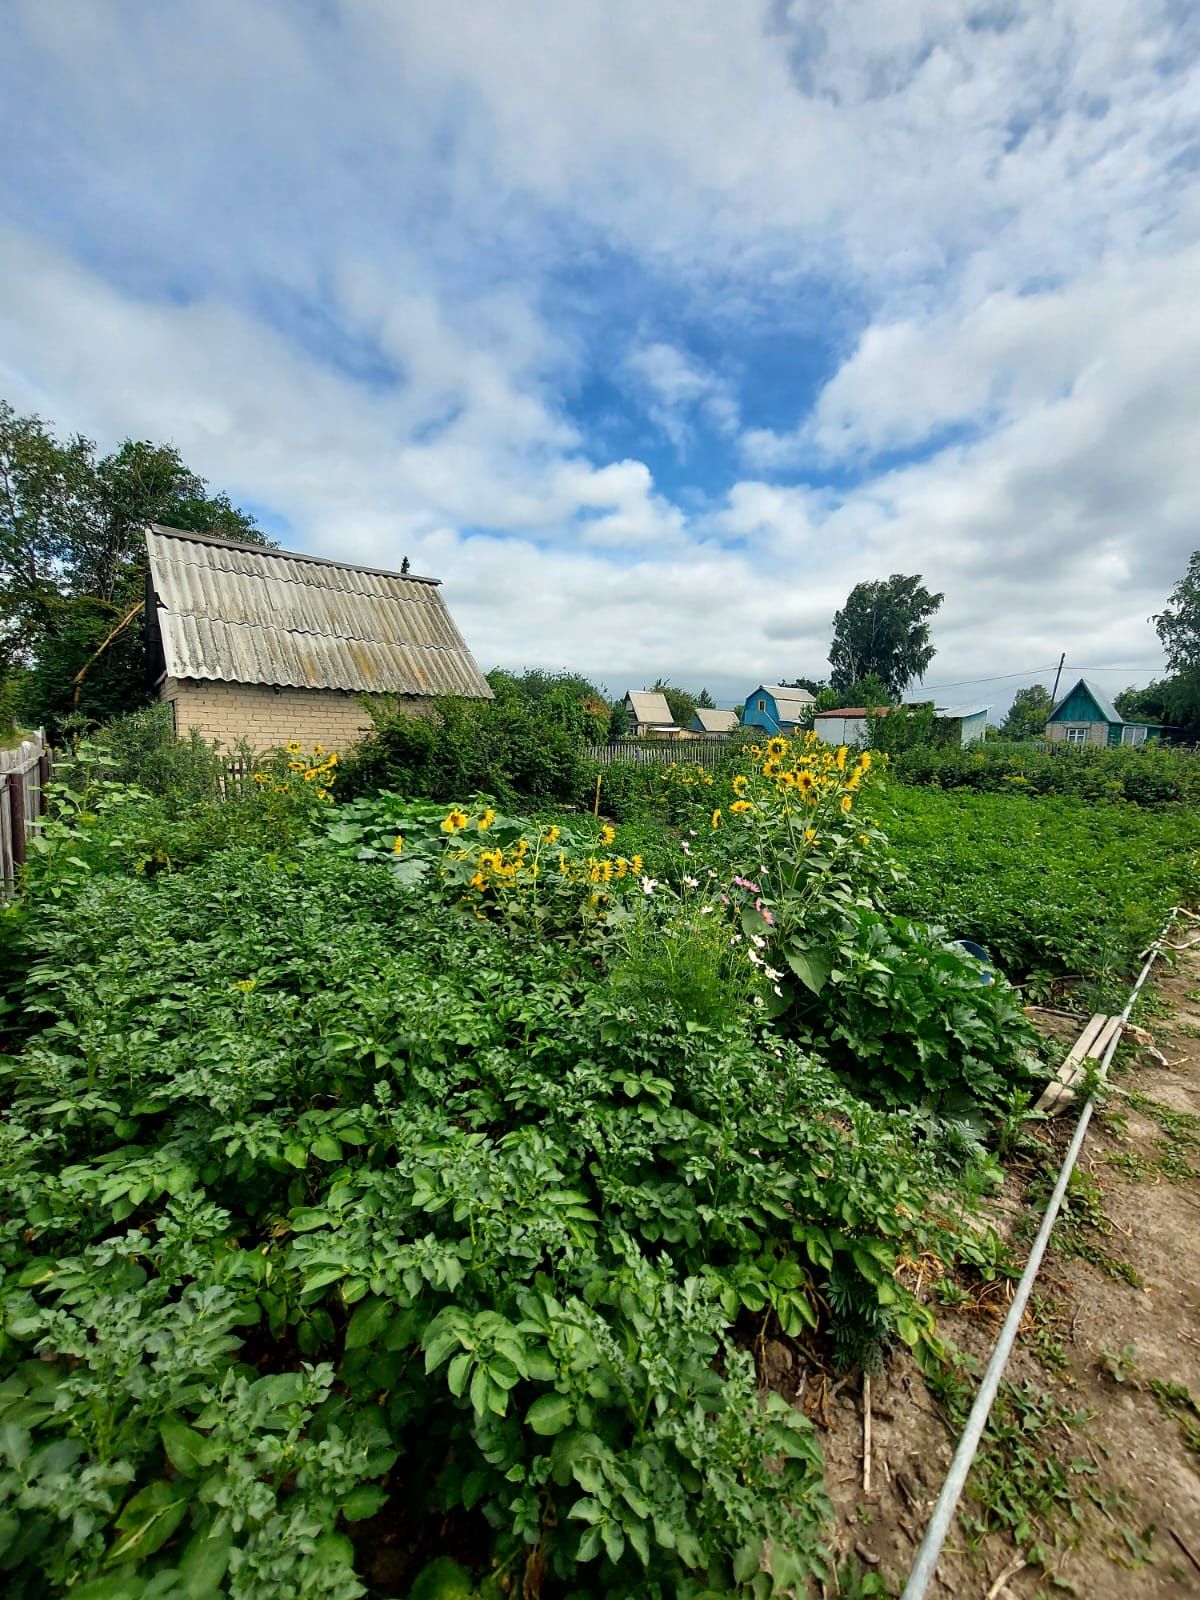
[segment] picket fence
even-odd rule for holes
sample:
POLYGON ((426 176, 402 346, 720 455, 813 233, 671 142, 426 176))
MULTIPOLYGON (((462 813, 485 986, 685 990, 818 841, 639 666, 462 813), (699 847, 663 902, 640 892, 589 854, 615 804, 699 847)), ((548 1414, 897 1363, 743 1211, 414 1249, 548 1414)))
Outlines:
POLYGON ((729 741, 722 739, 700 739, 694 740, 659 739, 642 741, 625 741, 613 744, 588 746, 584 750, 585 757, 602 766, 618 763, 628 763, 650 765, 697 765, 710 768, 720 766, 728 754, 729 741))
POLYGON ((45 789, 51 773, 51 753, 43 731, 39 731, 15 748, 0 750, 0 895, 11 895, 26 859, 28 838, 39 828, 45 808, 45 789))

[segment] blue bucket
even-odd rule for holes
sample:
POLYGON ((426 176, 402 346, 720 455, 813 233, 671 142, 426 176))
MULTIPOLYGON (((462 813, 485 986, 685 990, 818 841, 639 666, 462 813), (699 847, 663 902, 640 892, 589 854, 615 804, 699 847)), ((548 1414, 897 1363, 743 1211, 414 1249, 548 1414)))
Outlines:
POLYGON ((987 951, 977 943, 968 939, 952 940, 952 947, 981 966, 981 982, 985 987, 995 982, 995 969, 987 951))

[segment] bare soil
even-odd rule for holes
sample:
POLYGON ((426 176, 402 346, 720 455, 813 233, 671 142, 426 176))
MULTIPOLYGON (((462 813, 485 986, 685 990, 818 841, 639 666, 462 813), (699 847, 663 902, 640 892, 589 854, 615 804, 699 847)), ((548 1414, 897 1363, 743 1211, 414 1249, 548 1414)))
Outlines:
MULTIPOLYGON (((1121 1046, 1107 1099, 1093 1120, 1080 1160, 1082 1190, 1094 1179, 1109 1227, 1069 1192, 1005 1378, 1091 1418, 1068 1427, 1057 1423, 1033 1435, 1035 1445, 1062 1460, 1066 1484, 1059 1511, 1040 1527, 977 1538, 955 1521, 930 1594, 994 1599, 1072 1594, 1103 1600, 1200 1596, 1200 1416, 1181 1411, 1197 1430, 1189 1448, 1180 1411, 1160 1403, 1151 1383, 1180 1385, 1200 1403, 1200 1122, 1163 1129, 1164 1110, 1200 1119, 1200 951, 1190 950, 1156 971, 1158 997, 1147 1025, 1168 1066, 1153 1063, 1145 1050, 1121 1046)), ((763 1379, 798 1398, 821 1427, 830 1496, 836 1508, 835 1549, 862 1573, 875 1571, 899 1594, 948 1464, 957 1434, 908 1355, 896 1356, 872 1382, 872 1482, 864 1491, 862 1379, 858 1374, 839 1387, 824 1377, 801 1377, 798 1359, 781 1344, 767 1344, 763 1379)), ((1045 1148, 1010 1174, 990 1218, 1022 1260, 1045 1203, 1044 1163, 1057 1167, 1075 1126, 1077 1106, 1037 1131, 1045 1148)), ((964 1303, 937 1311, 941 1336, 985 1365, 1012 1294, 1009 1282, 968 1284, 964 1303)), ((966 1512, 978 1515, 969 1484, 966 1512)))

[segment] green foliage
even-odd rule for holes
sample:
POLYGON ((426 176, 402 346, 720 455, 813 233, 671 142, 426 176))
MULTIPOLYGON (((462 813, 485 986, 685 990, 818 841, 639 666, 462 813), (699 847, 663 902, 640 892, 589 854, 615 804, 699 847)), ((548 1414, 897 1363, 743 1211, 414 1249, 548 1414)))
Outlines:
POLYGON ((1159 747, 1071 747, 1061 743, 1043 751, 1005 742, 991 742, 963 748, 955 745, 941 748, 920 745, 897 754, 891 771, 905 783, 1010 795, 1070 795, 1091 802, 1123 802, 1148 807, 1200 802, 1200 764, 1191 752, 1159 747))
POLYGON ((136 785, 154 796, 172 800, 178 807, 217 800, 225 762, 214 745, 207 744, 194 728, 183 738, 175 734, 171 706, 158 702, 108 722, 97 735, 80 743, 75 752, 78 772, 89 774, 103 761, 108 779, 136 785))
POLYGON ((373 706, 374 730, 346 757, 339 792, 351 797, 386 790, 418 797, 450 801, 475 793, 488 793, 507 804, 518 798, 540 802, 575 799, 583 786, 584 768, 580 751, 593 719, 582 704, 568 695, 538 703, 494 673, 499 685, 491 702, 439 696, 430 715, 415 715, 401 707, 373 706))
POLYGON ((80 436, 60 443, 38 416, 19 417, 6 401, 0 405, 0 582, 0 625, 17 633, 21 648, 8 669, 16 684, 19 714, 57 733, 60 720, 79 710, 94 724, 141 704, 148 694, 143 629, 129 617, 141 597, 145 563, 141 535, 145 523, 155 521, 253 542, 267 542, 247 515, 233 507, 226 495, 208 496, 204 481, 186 467, 175 448, 128 440, 106 456, 98 458, 95 443, 80 436), (97 662, 87 665, 107 638, 124 620, 125 626, 97 662), (81 687, 74 680, 83 667, 88 671, 81 687))
POLYGON ((952 721, 938 719, 933 704, 883 708, 867 717, 868 742, 871 749, 891 757, 915 748, 924 748, 959 743, 958 725, 952 721))
POLYGON ((698 697, 659 678, 653 686, 654 691, 662 693, 666 699, 674 723, 681 728, 687 728, 700 702, 698 697))
POLYGON ((1016 741, 1044 738, 1045 727, 1053 707, 1050 693, 1041 683, 1017 690, 1001 729, 1002 736, 1009 740, 1016 741))
POLYGON ((1158 935, 1172 905, 1194 903, 1200 888, 1196 851, 1200 848, 1200 821, 1190 807, 1155 810, 1087 804, 1078 799, 950 792, 891 783, 877 813, 905 878, 888 892, 896 910, 920 917, 935 907, 938 919, 955 937, 971 938, 986 948, 1003 972, 1039 983, 1070 974, 1092 977, 1106 969, 1125 975, 1136 970, 1139 953, 1158 935))
MULTIPOLYGON (((531 929, 464 913, 457 883, 409 889, 384 863, 348 861, 334 840, 295 857, 227 849, 185 875, 93 871, 26 922, 26 1010, 39 1029, 0 1069, 9 1115, 0 1155, 8 1206, 0 1241, 0 1436, 8 1471, 0 1480, 0 1560, 16 1600, 53 1586, 101 1595, 170 1592, 355 1596, 358 1528, 378 1511, 430 1528, 448 1515, 487 1522, 494 1570, 531 1564, 577 1592, 661 1595, 783 1593, 822 1573, 820 1458, 809 1423, 782 1401, 761 1398, 738 1331, 770 1317, 793 1333, 835 1318, 844 1341, 926 1337, 930 1318, 892 1276, 898 1256, 948 1244, 926 1202, 932 1181, 908 1117, 872 1112, 849 1096, 813 1055, 754 1032, 728 990, 726 1018, 684 1016, 671 992, 633 1004, 621 971, 640 947, 614 934, 613 961, 579 963, 531 929)), ((664 931, 682 909, 664 899, 664 931)))
POLYGON ((887 580, 856 584, 843 608, 834 616, 834 636, 829 655, 832 687, 841 694, 872 674, 882 681, 888 699, 898 698, 913 679, 923 676, 936 652, 929 642, 929 619, 937 612, 944 596, 932 593, 922 585, 920 576, 893 575, 887 580))

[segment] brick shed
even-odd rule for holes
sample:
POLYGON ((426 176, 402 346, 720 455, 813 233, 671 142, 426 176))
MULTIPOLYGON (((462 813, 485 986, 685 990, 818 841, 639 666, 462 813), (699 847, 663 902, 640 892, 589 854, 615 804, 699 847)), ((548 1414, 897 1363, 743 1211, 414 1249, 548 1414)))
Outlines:
POLYGON ((192 728, 228 749, 243 739, 258 751, 295 739, 341 752, 372 726, 364 701, 383 695, 421 713, 439 693, 490 699, 491 692, 446 608, 436 579, 379 570, 152 525, 146 532, 148 562, 147 623, 149 655, 159 697, 172 705, 178 733, 192 728))

